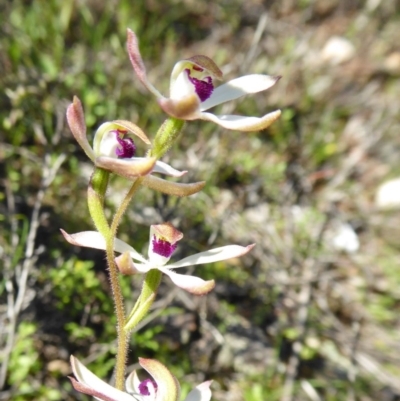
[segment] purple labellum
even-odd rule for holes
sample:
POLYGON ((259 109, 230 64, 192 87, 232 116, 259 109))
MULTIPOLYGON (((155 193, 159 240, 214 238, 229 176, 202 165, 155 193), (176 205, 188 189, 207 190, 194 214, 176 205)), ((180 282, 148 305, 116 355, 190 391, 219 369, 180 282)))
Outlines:
POLYGON ((116 139, 120 145, 121 146, 116 148, 116 153, 117 157, 122 159, 127 158, 131 158, 135 155, 136 149, 134 142, 131 138, 122 138, 121 139, 120 134, 124 135, 126 133, 123 131, 119 131, 119 130, 114 132, 116 132, 116 139))
POLYGON ((141 395, 150 395, 151 393, 149 389, 149 386, 152 386, 156 391, 157 389, 157 384, 153 381, 150 379, 144 379, 139 385, 139 390, 141 395))
POLYGON ((214 88, 212 80, 213 79, 209 76, 204 78, 204 80, 200 80, 196 78, 190 76, 190 71, 191 70, 187 69, 185 70, 191 83, 194 85, 196 94, 197 94, 202 102, 206 100, 210 97, 212 93, 214 88))
POLYGON ((161 256, 168 258, 172 255, 175 250, 177 246, 177 244, 172 244, 169 242, 161 239, 157 239, 155 235, 152 241, 153 247, 153 252, 161 256))

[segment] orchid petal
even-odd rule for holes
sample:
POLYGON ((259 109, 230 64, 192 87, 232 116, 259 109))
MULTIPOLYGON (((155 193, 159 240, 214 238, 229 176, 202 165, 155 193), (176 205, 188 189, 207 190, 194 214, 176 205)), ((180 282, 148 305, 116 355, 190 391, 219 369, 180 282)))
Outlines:
POLYGON ((111 123, 117 126, 117 128, 124 130, 126 130, 131 133, 138 137, 145 143, 148 145, 152 145, 150 140, 142 130, 142 129, 135 124, 130 121, 126 120, 115 120, 111 122, 111 123))
POLYGON ((156 163, 157 159, 153 157, 143 158, 134 157, 129 159, 121 159, 103 156, 100 156, 95 159, 96 166, 103 168, 121 176, 131 179, 135 178, 139 176, 144 176, 149 174, 153 169, 156 163))
POLYGON ((109 121, 104 123, 100 125, 95 134, 93 142, 93 147, 95 155, 102 156, 100 151, 101 147, 101 143, 103 139, 104 135, 111 131, 115 130, 126 131, 138 137, 142 140, 147 144, 151 144, 150 140, 147 137, 141 129, 135 124, 129 121, 123 120, 117 120, 113 121, 109 121))
POLYGON ((238 98, 248 94, 257 93, 268 89, 274 85, 281 77, 277 76, 272 76, 257 74, 253 74, 240 77, 232 80, 215 88, 211 96, 201 104, 201 111, 207 110, 215 106, 238 98))
POLYGON ((135 370, 128 375, 128 376, 125 383, 126 390, 130 393, 135 394, 140 394, 140 390, 139 387, 140 383, 141 383, 135 370))
POLYGON ((138 40, 135 34, 132 30, 128 29, 127 32, 128 39, 127 40, 127 48, 130 60, 134 69, 136 74, 143 85, 158 98, 163 98, 160 92, 148 81, 147 76, 146 69, 143 61, 141 55, 138 44, 138 40))
POLYGON ((229 259, 242 256, 248 253, 256 245, 254 244, 245 247, 237 245, 230 245, 218 248, 213 249, 190 256, 183 259, 177 262, 168 265, 168 268, 171 269, 179 268, 194 265, 210 263, 229 259))
MULTIPOLYGON (((83 247, 87 247, 96 249, 105 250, 106 248, 106 244, 103 236, 99 232, 93 231, 88 231, 71 234, 66 233, 62 228, 61 231, 65 239, 71 244, 83 247)), ((120 253, 129 252, 131 257, 144 263, 147 263, 146 259, 142 256, 133 248, 129 245, 123 241, 116 238, 114 240, 114 251, 120 253)))
POLYGON ((206 56, 201 55, 197 55, 187 59, 181 60, 176 63, 172 71, 171 76, 171 84, 170 91, 172 96, 173 87, 177 81, 180 74, 186 69, 191 69, 194 65, 205 71, 214 78, 221 80, 223 75, 222 71, 218 67, 213 60, 206 56))
POLYGON ((213 280, 206 281, 200 278, 195 276, 179 274, 169 270, 169 266, 167 267, 161 267, 157 268, 165 274, 168 275, 172 282, 177 286, 182 289, 187 291, 192 294, 197 295, 204 295, 210 292, 215 286, 215 281, 213 280))
POLYGON ((71 381, 75 389, 80 392, 94 396, 103 401, 136 401, 136 399, 128 394, 111 386, 102 380, 100 379, 89 370, 75 357, 71 356, 70 360, 73 372, 78 381, 71 378, 71 381))
POLYGON ((87 139, 86 132, 86 126, 84 118, 84 114, 82 105, 78 97, 74 96, 73 103, 68 106, 66 114, 68 124, 73 135, 88 157, 94 162, 95 154, 92 148, 87 139))
POLYGON ((210 380, 202 383, 195 387, 187 396, 184 401, 210 401, 212 394, 210 388, 210 386, 212 382, 212 380, 210 380))
POLYGON ((115 261, 119 271, 125 275, 132 275, 138 273, 147 273, 151 269, 151 265, 147 262, 142 264, 133 262, 131 253, 125 252, 119 256, 115 258, 115 261))
POLYGON ((139 358, 139 363, 153 378, 157 384, 157 392, 156 401, 176 401, 179 399, 180 391, 180 386, 177 380, 165 366, 158 361, 151 359, 139 358))
POLYGON ((157 161, 152 172, 155 173, 159 173, 174 177, 180 177, 186 174, 188 172, 186 171, 180 171, 175 169, 166 163, 161 161, 157 161))
POLYGON ((164 223, 155 225, 151 225, 149 234, 149 238, 148 253, 149 263, 153 266, 164 266, 170 259, 177 246, 177 242, 183 238, 183 233, 178 230, 169 222, 164 223))
POLYGON ((185 70, 185 68, 189 69, 194 65, 186 60, 184 60, 177 63, 172 71, 170 89, 170 98, 173 99, 178 100, 194 94, 195 94, 195 88, 189 79, 188 75, 185 70))
POLYGON ((184 184, 186 183, 180 183, 169 181, 150 175, 147 175, 142 182, 142 186, 143 185, 149 188, 169 195, 180 196, 188 196, 196 193, 202 190, 205 185, 204 181, 192 183, 184 184))
POLYGON ((260 118, 256 117, 248 117, 232 115, 227 115, 217 116, 211 113, 207 113, 205 112, 201 113, 200 118, 204 120, 211 121, 227 129, 248 132, 257 131, 262 130, 270 126, 273 122, 277 120, 281 114, 281 110, 276 110, 260 118))

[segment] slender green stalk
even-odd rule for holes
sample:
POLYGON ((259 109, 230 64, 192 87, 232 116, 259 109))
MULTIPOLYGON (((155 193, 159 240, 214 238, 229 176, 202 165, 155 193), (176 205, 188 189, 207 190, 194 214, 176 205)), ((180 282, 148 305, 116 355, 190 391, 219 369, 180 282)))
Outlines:
POLYGON ((109 180, 109 172, 105 170, 99 168, 95 168, 90 180, 88 188, 88 205, 89 211, 95 226, 98 231, 106 238, 109 234, 110 230, 109 225, 105 216, 104 211, 104 199, 108 184, 109 180))
POLYGON ((143 283, 142 291, 137 301, 128 318, 125 326, 125 330, 128 331, 132 330, 145 316, 154 302, 158 288, 160 284, 162 276, 162 273, 158 270, 153 269, 147 273, 143 283))
POLYGON ((127 345, 128 343, 127 334, 124 329, 125 319, 125 314, 124 301, 119 281, 118 270, 114 260, 113 237, 106 238, 106 253, 111 285, 117 319, 117 349, 115 373, 115 384, 117 389, 124 390, 124 385, 125 371, 127 355, 127 345))
POLYGON ((179 136, 181 132, 185 122, 184 120, 180 120, 172 117, 169 117, 161 126, 158 131, 154 140, 154 144, 151 152, 151 156, 157 157, 159 159, 168 151, 179 136))
POLYGON ((121 219, 134 195, 140 186, 140 185, 144 178, 138 178, 133 184, 118 209, 113 219, 110 230, 110 236, 106 243, 107 260, 108 262, 112 284, 113 288, 118 288, 118 292, 114 292, 114 300, 116 309, 118 325, 117 328, 118 332, 117 351, 115 374, 115 385, 117 389, 123 390, 124 384, 129 337, 129 331, 124 330, 125 322, 126 324, 124 305, 124 301, 121 290, 118 275, 118 271, 114 257, 114 239, 121 219))
POLYGON ((115 372, 116 378, 116 387, 122 391, 124 387, 124 382, 127 348, 127 332, 124 330, 125 320, 124 299, 123 298, 119 281, 118 272, 114 259, 114 252, 113 248, 114 242, 114 236, 105 216, 104 209, 104 199, 109 180, 109 172, 105 170, 96 168, 92 176, 88 191, 88 205, 91 216, 97 229, 103 236, 106 242, 106 254, 113 297, 117 320, 117 345, 116 368, 115 372))
POLYGON ((113 235, 113 237, 115 237, 117 232, 118 227, 122 217, 124 214, 135 193, 136 193, 145 177, 140 177, 135 180, 135 181, 126 195, 118 209, 115 214, 111 225, 111 232, 113 235))

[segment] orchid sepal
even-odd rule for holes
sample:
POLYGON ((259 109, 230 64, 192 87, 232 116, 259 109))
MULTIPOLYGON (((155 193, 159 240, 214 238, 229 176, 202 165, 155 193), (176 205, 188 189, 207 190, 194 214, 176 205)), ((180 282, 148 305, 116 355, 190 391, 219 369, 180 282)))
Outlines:
POLYGON ((188 196, 192 195, 202 190, 206 183, 203 181, 192 183, 181 183, 170 181, 168 181, 152 175, 147 175, 142 182, 142 185, 154 190, 170 195, 179 196, 179 197, 188 196))
POLYGON ((82 148, 85 152, 88 157, 94 162, 95 158, 95 154, 91 146, 88 141, 86 133, 86 125, 84 117, 84 113, 81 101, 77 96, 74 96, 73 101, 68 107, 66 113, 67 121, 73 135, 78 143, 82 148))
POLYGON ((153 157, 141 158, 136 158, 134 157, 128 160, 126 159, 119 159, 108 157, 102 156, 96 158, 95 163, 96 166, 112 172, 116 174, 129 179, 133 179, 137 177, 144 176, 149 174, 153 171, 155 166, 157 162, 157 159, 153 157))
POLYGON ((127 393, 113 387, 102 380, 95 375, 81 363, 78 359, 71 355, 70 361, 75 378, 70 377, 71 382, 75 390, 85 394, 90 395, 101 401, 137 401, 137 399, 127 393))
POLYGON ((177 380, 165 366, 156 360, 143 358, 139 358, 139 362, 140 366, 148 372, 153 378, 157 385, 157 393, 154 401, 177 401, 180 396, 180 386, 177 380))
POLYGON ((227 129, 246 132, 250 132, 259 131, 267 128, 280 117, 281 113, 280 109, 270 113, 260 118, 256 117, 247 117, 232 115, 226 115, 218 116, 211 113, 204 112, 201 116, 201 119, 214 122, 223 127, 227 129))

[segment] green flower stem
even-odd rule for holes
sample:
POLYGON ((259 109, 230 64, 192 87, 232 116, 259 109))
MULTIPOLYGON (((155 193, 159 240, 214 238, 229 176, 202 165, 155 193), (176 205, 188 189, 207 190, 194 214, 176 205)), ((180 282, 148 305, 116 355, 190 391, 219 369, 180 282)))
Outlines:
POLYGON ((109 180, 109 172, 103 169, 95 168, 94 172, 92 176, 88 190, 88 205, 91 216, 97 229, 104 237, 106 244, 106 253, 110 279, 117 320, 117 338, 116 375, 116 387, 122 391, 124 388, 124 383, 127 348, 127 334, 123 328, 125 324, 125 317, 124 302, 119 281, 118 270, 114 260, 114 233, 110 228, 104 213, 104 199, 109 180))
POLYGON ((124 214, 135 193, 136 193, 139 188, 145 177, 140 177, 136 179, 128 192, 122 202, 115 214, 111 225, 111 234, 112 232, 114 239, 116 236, 117 230, 122 217, 124 214))
POLYGON ((109 271, 111 285, 115 307, 117 320, 117 349, 115 373, 115 385, 117 389, 122 390, 124 389, 125 372, 126 365, 128 341, 127 334, 124 330, 125 318, 125 314, 124 301, 119 281, 118 270, 114 260, 114 251, 113 247, 114 241, 112 236, 106 239, 106 253, 109 271))
POLYGON ((104 213, 104 199, 108 184, 109 178, 110 173, 103 169, 94 167, 95 169, 91 177, 90 182, 88 188, 88 203, 89 211, 95 226, 98 231, 106 238, 110 233, 110 228, 104 213))
POLYGON ((111 280, 114 284, 113 287, 118 288, 118 292, 114 292, 114 297, 116 309, 118 326, 117 357, 115 375, 115 385, 117 389, 124 390, 124 385, 127 355, 129 340, 129 331, 126 331, 124 327, 126 321, 125 317, 124 302, 118 277, 118 270, 115 263, 114 246, 114 241, 120 221, 134 195, 140 186, 144 178, 141 177, 136 179, 124 199, 113 218, 110 230, 110 240, 106 240, 106 246, 107 258, 109 266, 111 280))
POLYGON ((154 302, 158 288, 161 282, 162 274, 159 270, 153 269, 147 273, 143 283, 142 291, 133 309, 128 318, 124 329, 128 332, 134 328, 145 316, 154 302))
POLYGON ((159 159, 168 151, 179 136, 181 132, 184 125, 185 121, 170 117, 163 123, 158 131, 154 140, 154 144, 150 156, 153 156, 159 159))

